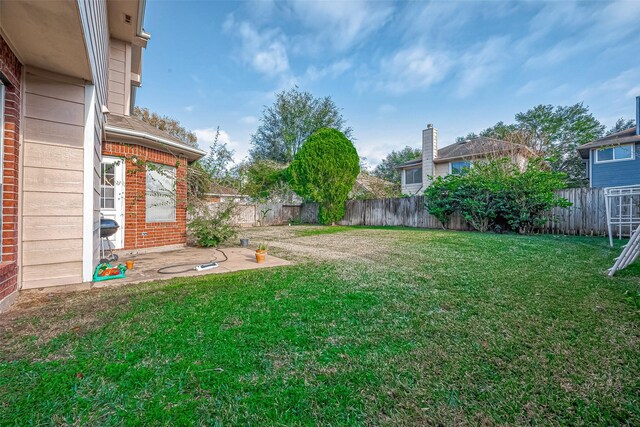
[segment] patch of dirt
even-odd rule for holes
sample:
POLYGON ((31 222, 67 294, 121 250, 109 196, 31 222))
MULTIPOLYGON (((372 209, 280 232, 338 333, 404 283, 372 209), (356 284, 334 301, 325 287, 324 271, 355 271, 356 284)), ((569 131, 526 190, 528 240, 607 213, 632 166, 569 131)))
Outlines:
POLYGON ((267 243, 271 251, 277 256, 296 261, 333 261, 348 260, 369 263, 377 263, 397 248, 397 237, 384 230, 365 229, 361 230, 355 229, 344 232, 297 237, 296 231, 303 230, 325 229, 327 227, 301 226, 282 226, 280 227, 257 227, 243 230, 242 235, 250 239, 253 244, 262 243, 267 243))

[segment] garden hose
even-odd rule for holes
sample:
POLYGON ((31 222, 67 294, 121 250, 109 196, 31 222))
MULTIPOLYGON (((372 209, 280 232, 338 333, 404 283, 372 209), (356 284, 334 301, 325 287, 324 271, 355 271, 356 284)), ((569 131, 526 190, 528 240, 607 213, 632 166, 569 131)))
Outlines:
POLYGON ((228 259, 227 255, 219 248, 214 249, 219 252, 224 256, 223 260, 218 261, 217 257, 214 256, 212 260, 203 263, 197 264, 188 263, 172 265, 163 267, 157 270, 157 273, 162 274, 178 274, 185 273, 191 271, 201 271, 207 269, 201 267, 208 266, 212 266, 227 261, 228 259), (189 266, 186 269, 175 271, 172 269, 189 266))

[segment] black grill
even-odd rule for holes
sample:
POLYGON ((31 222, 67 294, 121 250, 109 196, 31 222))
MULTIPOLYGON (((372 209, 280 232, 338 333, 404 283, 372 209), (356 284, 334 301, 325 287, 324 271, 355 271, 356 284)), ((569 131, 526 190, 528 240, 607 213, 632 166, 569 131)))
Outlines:
POLYGON ((119 228, 119 224, 115 220, 102 218, 100 221, 100 237, 103 238, 109 237, 115 234, 119 228))

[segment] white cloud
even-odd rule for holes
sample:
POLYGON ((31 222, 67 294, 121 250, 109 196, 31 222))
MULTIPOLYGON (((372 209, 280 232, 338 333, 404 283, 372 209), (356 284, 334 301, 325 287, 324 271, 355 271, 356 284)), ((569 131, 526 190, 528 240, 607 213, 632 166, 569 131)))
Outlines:
POLYGON ((286 38, 282 32, 278 29, 266 29, 261 32, 256 29, 248 22, 236 22, 233 16, 229 16, 223 26, 225 31, 240 38, 241 44, 241 56, 244 62, 249 65, 258 72, 268 77, 287 77, 290 73, 290 68, 286 45, 286 38))
POLYGON ((522 45, 534 41, 560 27, 565 31, 568 29, 572 31, 572 36, 561 40, 541 54, 528 59, 526 65, 530 67, 547 67, 559 64, 588 50, 599 51, 613 45, 627 45, 630 51, 637 46, 637 23, 640 18, 640 2, 634 1, 620 1, 608 3, 602 2, 586 3, 570 2, 554 3, 547 6, 529 22, 534 36, 525 37, 522 41, 522 45))
POLYGON ((185 106, 184 109, 186 112, 190 112, 194 111, 195 107, 194 105, 187 105, 189 106, 185 106))
POLYGON ((302 24, 308 31, 295 38, 296 51, 300 53, 315 53, 327 50, 334 50, 342 53, 364 40, 384 26, 390 19, 393 13, 393 6, 388 3, 374 2, 363 0, 351 0, 349 1, 288 1, 286 5, 296 20, 302 24))
POLYGON ((456 95, 460 97, 465 97, 470 95, 477 89, 498 78, 500 73, 507 64, 508 38, 502 37, 500 38, 492 38, 483 43, 470 47, 467 52, 462 55, 460 61, 460 80, 457 86, 456 95))
POLYGON ((347 60, 340 60, 322 68, 318 68, 312 65, 308 67, 304 76, 304 80, 309 81, 315 81, 320 80, 326 77, 335 78, 343 74, 351 68, 352 66, 351 62, 347 60))
POLYGON ((382 60, 380 64, 380 75, 375 78, 376 82, 373 84, 376 89, 399 95, 415 90, 428 88, 432 85, 441 81, 446 77, 452 63, 445 53, 439 52, 430 52, 421 47, 417 46, 402 50, 382 60))
MULTIPOLYGON (((220 130, 217 138, 217 142, 226 144, 227 148, 234 151, 234 162, 238 163, 248 156, 249 146, 249 141, 240 141, 233 139, 229 133, 221 129, 220 130)), ((203 128, 201 129, 196 129, 192 132, 196 134, 200 148, 208 152, 213 144, 216 140, 216 136, 218 132, 218 128, 203 128)))

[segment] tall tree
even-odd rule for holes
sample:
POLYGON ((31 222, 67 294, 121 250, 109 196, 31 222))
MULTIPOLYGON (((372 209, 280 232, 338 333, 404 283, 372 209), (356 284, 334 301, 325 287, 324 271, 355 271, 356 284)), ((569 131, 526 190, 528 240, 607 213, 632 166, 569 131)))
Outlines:
POLYGON ((319 203, 318 221, 323 224, 332 224, 344 217, 345 203, 360 171, 358 154, 352 142, 340 131, 333 129, 320 129, 310 136, 308 140, 298 152, 288 169, 289 181, 292 189, 304 199, 319 203))
POLYGON ((516 114, 514 124, 499 122, 495 125, 480 132, 481 136, 491 137, 524 145, 528 147, 539 156, 545 158, 554 171, 567 173, 568 177, 568 185, 573 186, 581 186, 587 184, 584 165, 576 150, 578 146, 596 139, 603 135, 604 127, 589 111, 583 102, 568 106, 538 105, 524 112, 516 114))
POLYGON ((607 136, 630 128, 635 127, 636 124, 634 119, 625 120, 624 118, 619 118, 616 122, 614 126, 607 131, 606 134, 607 136))
POLYGON ((310 135, 322 128, 330 128, 342 131, 347 138, 351 137, 352 129, 346 125, 340 110, 330 97, 316 98, 310 92, 300 91, 296 85, 291 89, 277 94, 274 104, 265 108, 256 133, 252 135, 251 140, 253 147, 250 151, 252 158, 260 160, 270 160, 280 163, 287 164, 291 162, 300 148, 310 135))
POLYGON ((400 183, 400 176, 397 166, 410 160, 413 160, 421 157, 422 151, 418 149, 407 146, 400 150, 395 150, 389 153, 373 170, 372 175, 390 182, 393 183, 400 183))
POLYGON ((194 147, 198 147, 197 136, 193 133, 182 126, 179 121, 170 117, 157 114, 159 113, 152 112, 147 108, 142 108, 136 106, 132 115, 151 125, 181 140, 187 144, 194 147))
POLYGON ((554 171, 567 173, 569 186, 582 186, 586 184, 585 168, 582 161, 577 152, 578 146, 596 139, 602 136, 605 128, 589 111, 581 102, 570 106, 563 106, 539 105, 525 112, 516 115, 516 121, 519 129, 529 136, 529 144, 535 150, 544 154, 554 171))

